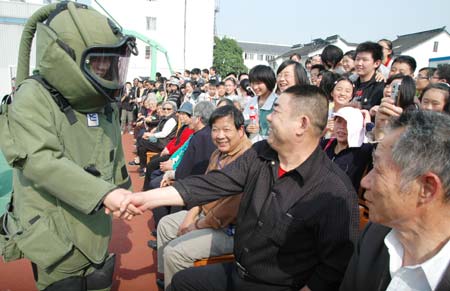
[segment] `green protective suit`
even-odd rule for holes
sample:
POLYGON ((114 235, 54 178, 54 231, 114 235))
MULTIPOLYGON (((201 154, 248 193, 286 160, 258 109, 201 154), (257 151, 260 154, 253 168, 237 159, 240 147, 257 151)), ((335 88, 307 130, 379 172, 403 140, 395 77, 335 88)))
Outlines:
POLYGON ((0 249, 5 261, 11 261, 24 257, 30 259, 37 267, 37 285, 39 289, 44 289, 53 283, 66 277, 84 275, 92 271, 92 265, 101 265, 108 255, 108 246, 111 235, 111 217, 105 214, 101 206, 104 196, 118 187, 131 188, 131 182, 126 169, 121 141, 120 127, 117 107, 93 86, 81 68, 82 53, 87 47, 117 44, 124 36, 111 29, 111 22, 90 7, 76 8, 73 3, 68 3, 67 8, 53 17, 49 25, 37 22, 37 69, 40 75, 62 94, 71 105, 77 120, 74 124, 70 123, 66 115, 56 103, 47 89, 34 79, 27 79, 22 81, 11 105, 2 105, 0 117, 0 146, 8 162, 14 169, 13 186, 14 190, 12 207, 6 215, 7 234, 0 236, 0 249), (61 40, 74 50, 74 59, 61 44, 61 40))

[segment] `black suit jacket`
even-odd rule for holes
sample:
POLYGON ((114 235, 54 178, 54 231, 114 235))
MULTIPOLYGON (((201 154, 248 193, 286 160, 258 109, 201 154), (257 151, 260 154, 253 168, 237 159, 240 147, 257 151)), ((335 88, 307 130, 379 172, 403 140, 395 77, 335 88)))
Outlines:
MULTIPOLYGON (((369 223, 364 230, 358 243, 352 258, 347 269, 344 279, 340 287, 340 291, 377 291, 386 290, 391 280, 389 269, 389 253, 384 243, 384 239, 391 229, 385 226, 373 223, 369 223)), ((450 290, 450 266, 448 266, 441 281, 437 286, 436 291, 446 291, 450 290)))

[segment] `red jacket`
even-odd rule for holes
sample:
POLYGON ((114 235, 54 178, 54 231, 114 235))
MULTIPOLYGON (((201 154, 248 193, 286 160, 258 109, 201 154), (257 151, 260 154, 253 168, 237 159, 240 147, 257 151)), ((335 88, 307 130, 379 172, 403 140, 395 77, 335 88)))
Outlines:
POLYGON ((168 150, 170 155, 171 155, 183 145, 194 132, 194 130, 190 129, 187 125, 183 125, 182 127, 178 129, 176 136, 171 140, 169 142, 166 146, 168 150))

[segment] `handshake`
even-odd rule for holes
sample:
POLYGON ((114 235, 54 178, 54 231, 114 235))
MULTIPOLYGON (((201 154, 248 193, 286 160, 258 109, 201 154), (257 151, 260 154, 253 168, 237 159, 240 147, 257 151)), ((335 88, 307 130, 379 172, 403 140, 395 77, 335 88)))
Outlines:
POLYGON ((131 191, 119 188, 112 191, 106 195, 103 201, 103 206, 104 204, 106 214, 112 214, 116 217, 124 219, 131 220, 134 216, 142 214, 146 210, 152 209, 161 206, 168 205, 183 206, 184 202, 177 190, 170 186, 168 187, 160 188, 148 191, 132 193, 131 191))
POLYGON ((144 205, 143 200, 144 193, 133 193, 130 191, 123 189, 119 188, 112 191, 106 195, 103 204, 105 208, 105 214, 112 214, 116 217, 124 219, 131 220, 134 216, 142 214, 147 209, 144 205))

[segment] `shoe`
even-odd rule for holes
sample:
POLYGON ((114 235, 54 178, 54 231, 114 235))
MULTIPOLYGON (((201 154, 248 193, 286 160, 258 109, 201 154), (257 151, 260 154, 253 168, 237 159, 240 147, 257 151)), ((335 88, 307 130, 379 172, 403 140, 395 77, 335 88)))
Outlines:
POLYGON ((156 282, 157 287, 160 289, 164 290, 165 285, 164 280, 161 279, 157 279, 156 282))
POLYGON ((149 240, 148 242, 148 246, 153 249, 156 250, 157 250, 157 241, 155 240, 149 240))
POLYGON ((132 162, 127 163, 132 166, 137 166, 141 164, 139 163, 138 163, 135 161, 130 161, 132 162))
POLYGON ((157 237, 157 231, 156 230, 152 230, 151 233, 152 236, 157 237))

